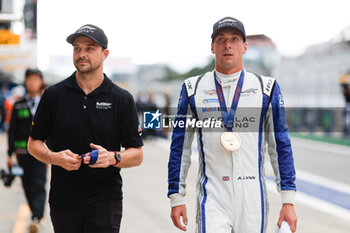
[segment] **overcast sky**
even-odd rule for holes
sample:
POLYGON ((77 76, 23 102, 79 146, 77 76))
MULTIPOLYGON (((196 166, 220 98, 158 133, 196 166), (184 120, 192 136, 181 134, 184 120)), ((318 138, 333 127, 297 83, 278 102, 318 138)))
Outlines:
POLYGON ((215 0, 209 1, 201 0, 178 0, 174 1, 164 0, 65 0, 54 1, 38 1, 38 46, 39 66, 45 70, 49 55, 72 55, 72 46, 65 42, 66 37, 84 24, 95 24, 104 30, 109 40, 110 56, 130 57, 134 63, 139 64, 166 63, 180 71, 185 71, 194 66, 203 65, 211 55, 210 48, 212 26, 218 20, 226 16, 231 16, 240 20, 244 23, 247 35, 252 34, 264 34, 268 36, 276 43, 279 50, 283 55, 294 56, 301 54, 307 46, 314 44, 328 41, 350 25, 350 0, 296 0, 292 1, 270 0, 215 0))

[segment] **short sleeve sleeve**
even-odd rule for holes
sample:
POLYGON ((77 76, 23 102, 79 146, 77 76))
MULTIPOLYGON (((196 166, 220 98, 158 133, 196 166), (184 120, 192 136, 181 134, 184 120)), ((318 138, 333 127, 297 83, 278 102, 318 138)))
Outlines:
POLYGON ((121 143, 124 148, 137 147, 143 146, 143 144, 141 134, 141 128, 139 124, 137 112, 135 103, 131 95, 128 95, 128 99, 125 106, 125 111, 122 111, 122 115, 121 117, 123 124, 121 130, 121 143))

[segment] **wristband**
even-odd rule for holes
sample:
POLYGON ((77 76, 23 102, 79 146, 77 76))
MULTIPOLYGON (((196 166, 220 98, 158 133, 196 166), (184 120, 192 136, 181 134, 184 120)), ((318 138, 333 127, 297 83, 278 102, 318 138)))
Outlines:
MULTIPOLYGON (((90 165, 95 164, 98 158, 99 151, 96 149, 94 151, 93 149, 90 153, 90 161, 89 163, 90 165)), ((79 158, 80 156, 83 160, 86 155, 84 154, 83 154, 78 157, 79 158)))
POLYGON ((96 149, 94 151, 93 149, 90 153, 90 163, 89 163, 90 165, 95 164, 98 158, 99 151, 96 149))

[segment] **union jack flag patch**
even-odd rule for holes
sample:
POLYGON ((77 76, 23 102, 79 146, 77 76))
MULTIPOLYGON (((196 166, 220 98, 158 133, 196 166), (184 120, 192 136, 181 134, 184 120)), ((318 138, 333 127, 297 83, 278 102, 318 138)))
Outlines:
POLYGON ((225 181, 229 181, 230 179, 230 177, 228 176, 222 176, 222 180, 225 181))

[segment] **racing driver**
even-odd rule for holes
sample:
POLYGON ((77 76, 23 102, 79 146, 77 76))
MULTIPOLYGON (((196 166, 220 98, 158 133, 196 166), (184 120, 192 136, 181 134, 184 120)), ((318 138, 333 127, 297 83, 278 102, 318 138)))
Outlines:
POLYGON ((222 122, 222 127, 214 128, 188 127, 184 124, 174 124, 168 170, 168 196, 171 200, 171 217, 175 226, 185 231, 188 223, 185 201, 184 200, 187 174, 191 163, 190 157, 193 138, 196 131, 199 156, 199 166, 197 184, 197 200, 196 233, 262 233, 266 232, 268 210, 268 203, 264 173, 265 152, 268 152, 276 179, 277 188, 281 195, 282 205, 277 225, 280 226, 284 220, 288 223, 292 232, 296 231, 297 218, 294 207, 295 191, 296 193, 294 163, 288 129, 285 118, 284 103, 279 86, 274 78, 262 76, 248 72, 243 67, 243 56, 247 49, 246 36, 244 26, 239 20, 231 17, 225 17, 214 24, 212 35, 211 51, 215 56, 215 70, 196 77, 187 78, 182 86, 175 123, 192 119, 199 121, 204 121, 208 119, 216 119, 222 122))

